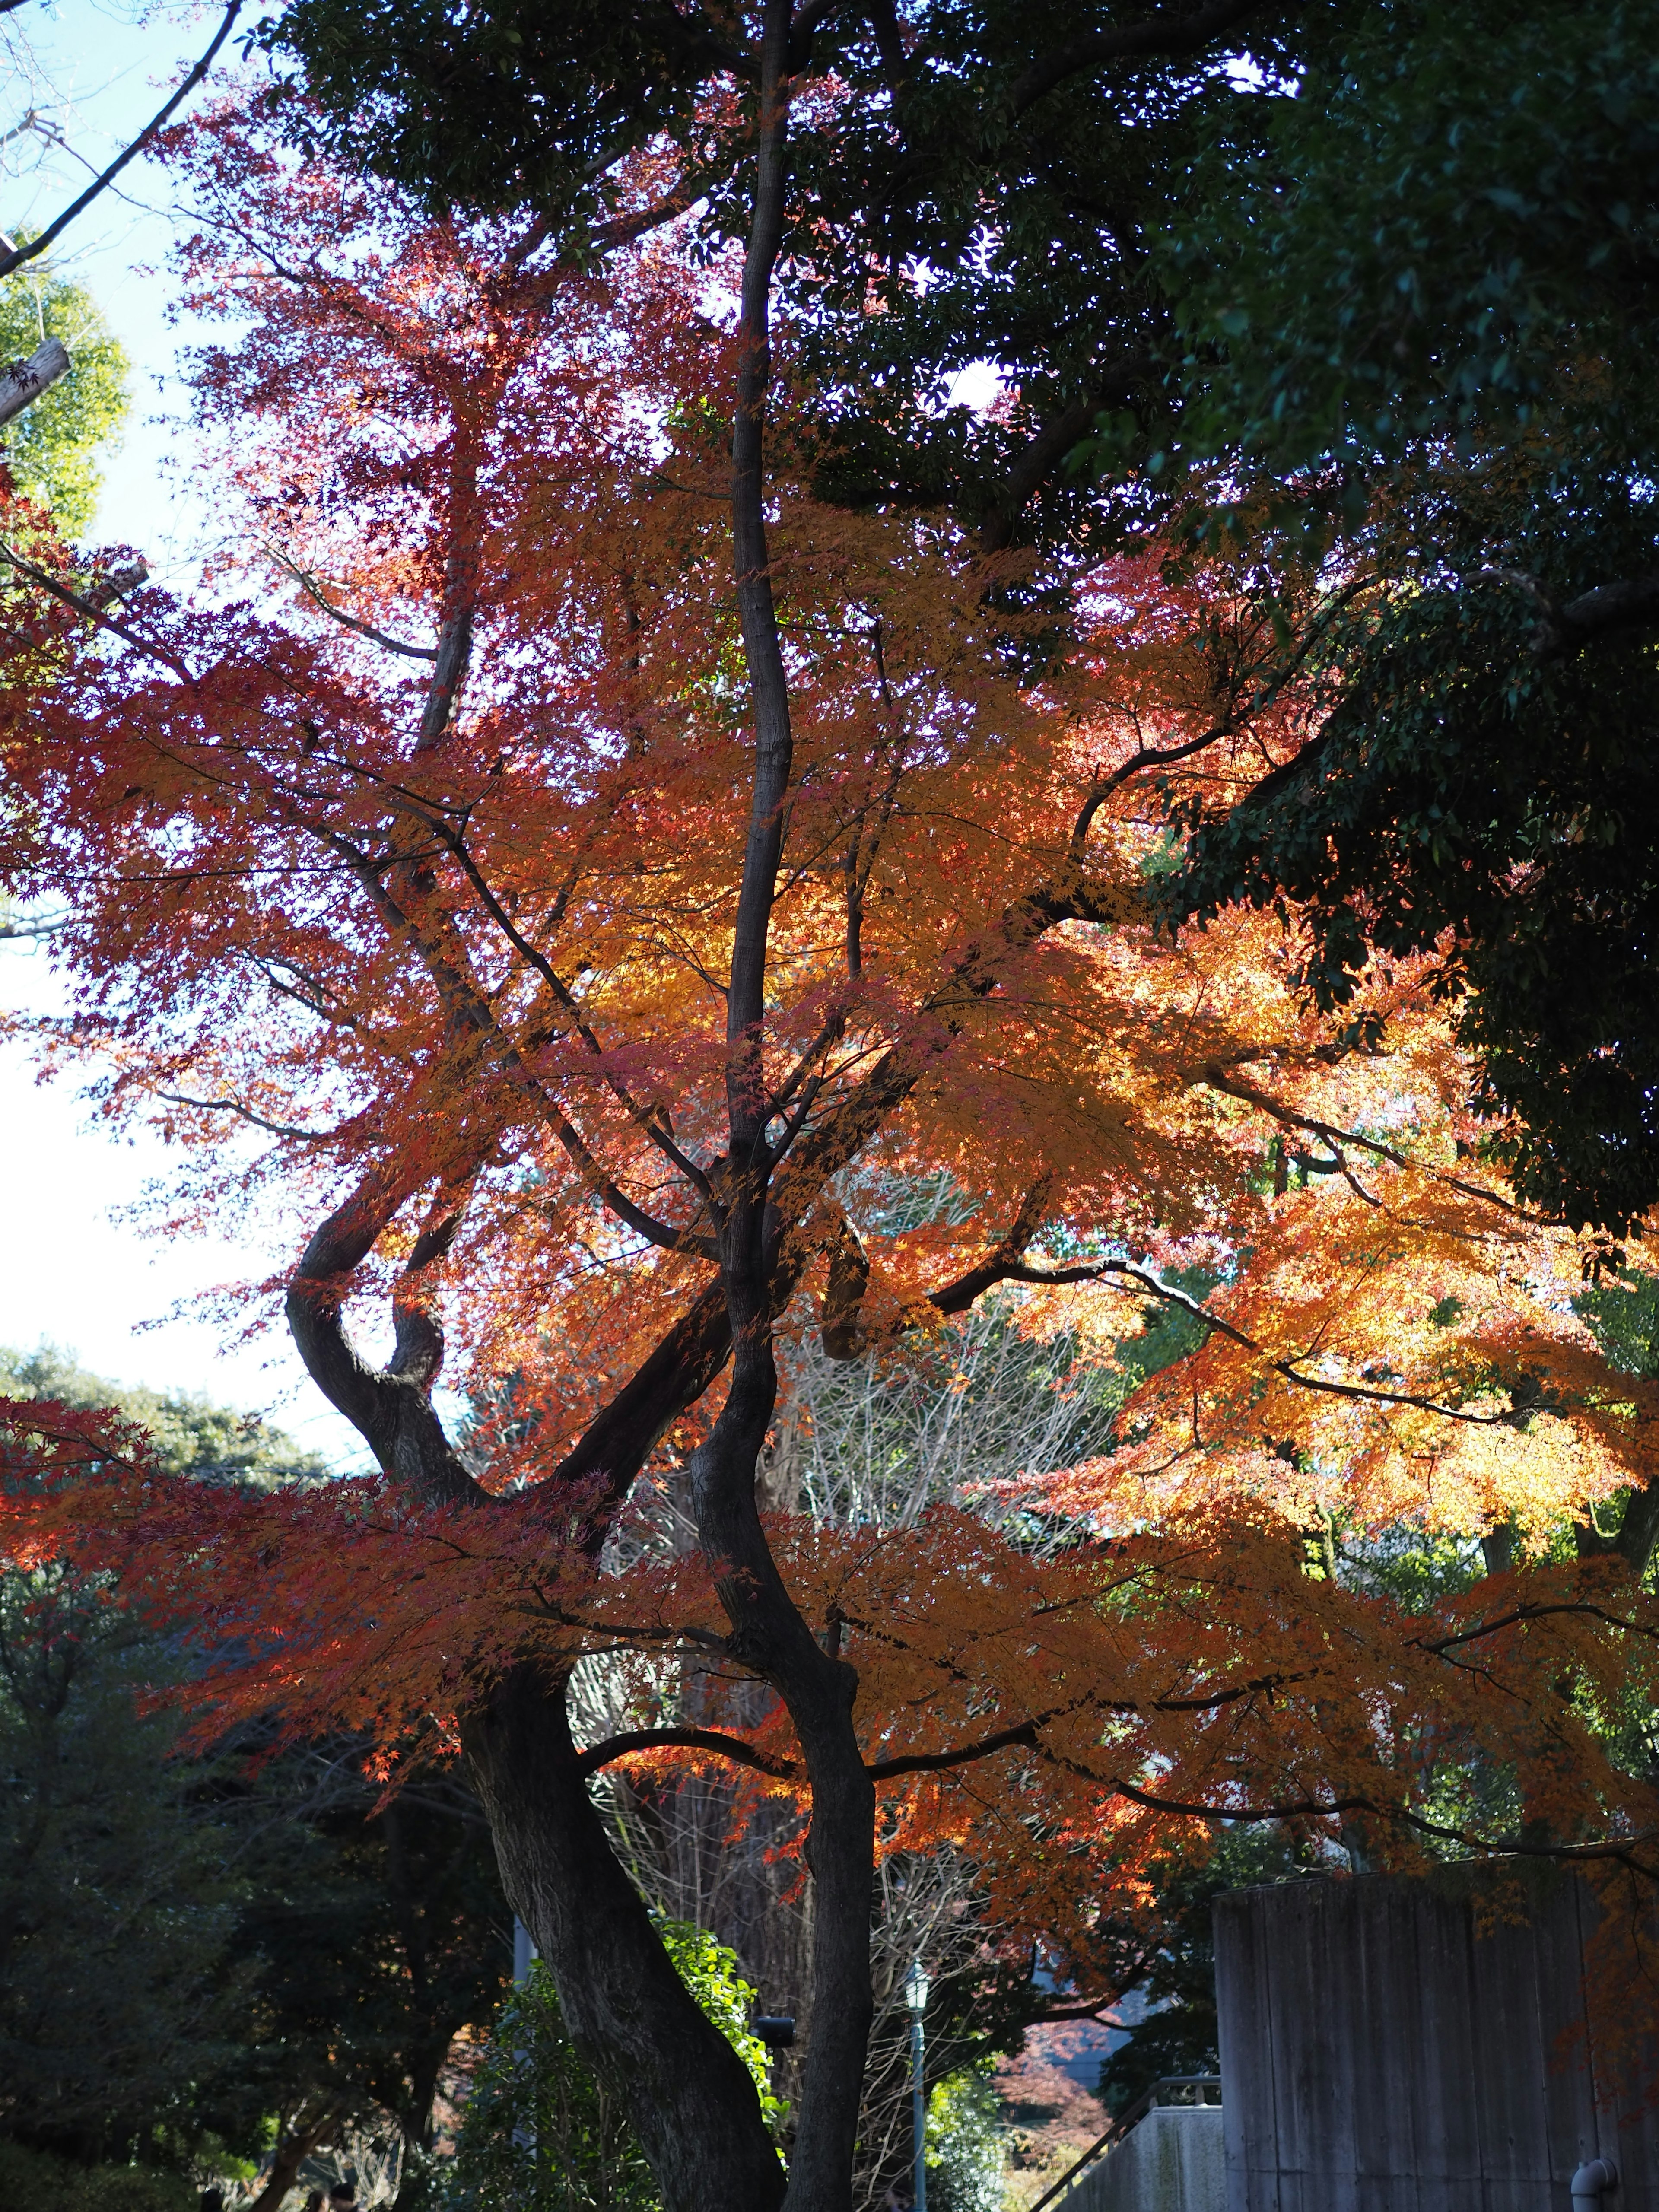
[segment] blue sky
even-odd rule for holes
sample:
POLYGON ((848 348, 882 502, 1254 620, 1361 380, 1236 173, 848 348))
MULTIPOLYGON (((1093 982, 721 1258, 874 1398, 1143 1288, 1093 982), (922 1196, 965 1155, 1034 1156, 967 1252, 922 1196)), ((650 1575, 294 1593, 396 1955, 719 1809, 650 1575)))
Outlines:
MULTIPOLYGON (((268 1273, 293 1245, 292 1229, 274 1230, 270 1249, 212 1237, 166 1240, 148 1237, 126 1213, 170 1170, 168 1153, 158 1142, 116 1139, 93 1125, 71 1079, 40 1085, 25 1045, 0 1040, 0 1127, 6 1133, 9 1267, 0 1272, 0 1342, 28 1349, 45 1339, 75 1352, 85 1364, 118 1381, 205 1391, 223 1402, 269 1413, 303 1442, 344 1466, 363 1462, 356 1435, 323 1404, 280 1330, 249 1345, 190 1307, 202 1292, 268 1273)), ((14 49, 4 57, 3 128, 33 106, 64 136, 67 151, 40 148, 33 137, 12 142, 0 188, 0 227, 44 222, 141 127, 210 36, 220 10, 145 8, 119 0, 64 0, 57 8, 32 3, 3 20, 14 49)), ((169 194, 165 176, 137 163, 64 238, 57 264, 90 287, 134 362, 133 411, 122 450, 109 468, 96 535, 137 544, 159 578, 186 581, 203 553, 204 521, 179 479, 190 453, 173 357, 190 334, 168 324, 169 194)), ((61 1003, 46 954, 15 942, 0 945, 0 1003, 19 1012, 50 1013, 61 1003)))

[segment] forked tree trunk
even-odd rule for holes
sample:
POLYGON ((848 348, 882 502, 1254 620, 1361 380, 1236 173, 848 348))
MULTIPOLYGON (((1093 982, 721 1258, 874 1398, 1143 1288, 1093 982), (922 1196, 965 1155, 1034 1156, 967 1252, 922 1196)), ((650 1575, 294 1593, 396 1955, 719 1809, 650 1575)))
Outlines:
MULTIPOLYGON (((769 931, 793 772, 789 690, 771 587, 764 511, 770 283, 781 239, 789 84, 790 0, 764 0, 753 218, 744 271, 732 446, 734 570, 755 732, 753 780, 726 1001, 727 1152, 703 1184, 716 1224, 720 1278, 594 1424, 566 1464, 571 1480, 596 1474, 618 1504, 658 1438, 733 1353, 727 1401, 689 1469, 697 1539, 729 1621, 726 1662, 769 1684, 784 1702, 801 1747, 812 1800, 805 1856, 814 1886, 811 2022, 787 2189, 787 2212, 849 2212, 859 2107, 872 2005, 868 1944, 873 1893, 875 1794, 853 1726, 856 1672, 817 1638, 784 1588, 756 1510, 756 1474, 778 1397, 771 1329, 791 1284, 772 1192, 764 1044, 769 931)), ((521 1662, 462 1722, 462 1742, 495 1838, 507 1893, 548 1962, 574 2045, 626 2108, 670 2212, 771 2212, 786 2200, 785 2178, 745 2067, 696 2005, 672 1966, 589 1797, 560 1684, 521 1662)), ((438 1323, 412 1285, 394 1303, 398 1349, 386 1370, 370 1370, 350 1348, 339 1320, 339 1294, 411 1191, 371 1175, 312 1241, 289 1292, 289 1319, 309 1371, 396 1480, 428 1502, 489 1504, 447 1439, 429 1399, 443 1348, 438 1323)), ((410 1275, 449 1248, 470 1170, 437 1201, 407 1265, 410 1275)), ((450 678, 434 684, 416 753, 441 744, 464 669, 470 617, 450 678)))

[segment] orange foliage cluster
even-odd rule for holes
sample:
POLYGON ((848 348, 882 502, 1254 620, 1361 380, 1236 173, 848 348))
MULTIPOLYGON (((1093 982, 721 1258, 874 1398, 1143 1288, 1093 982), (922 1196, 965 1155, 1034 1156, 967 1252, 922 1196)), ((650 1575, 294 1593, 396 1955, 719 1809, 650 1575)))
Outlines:
MULTIPOLYGON (((1650 1477, 1656 1388, 1612 1370, 1573 1309, 1587 1253, 1474 1164, 1468 1079, 1420 972, 1379 974, 1346 1034, 1297 998, 1279 920, 1237 914, 1174 942, 1146 918, 1171 792, 1247 783, 1305 734, 1317 702, 1278 674, 1279 642, 1224 568, 1177 568, 1156 549, 1067 573, 1062 627, 1029 555, 986 555, 946 516, 833 511, 811 498, 783 410, 771 529, 796 745, 762 1073, 792 1145, 775 1180, 791 1331, 817 1328, 837 1253, 861 1252, 860 1346, 947 1330, 972 1285, 1008 1285, 1022 1326, 1105 1358, 1143 1309, 1202 1305, 1205 1341, 1134 1396, 1107 1452, 1021 1486, 1068 1540, 1028 1540, 1009 1502, 963 1498, 899 1533, 773 1522, 773 1547, 803 1613, 859 1668, 861 1739, 884 1792, 886 1848, 956 1842, 983 1868, 996 1915, 1086 1961, 1104 1863, 1122 1890, 1196 1812, 1275 1812, 1318 1836, 1358 1823, 1382 1853, 1515 1839, 1470 1777, 1498 1775, 1535 1836, 1658 1865, 1659 1799, 1589 1723, 1653 1700, 1659 1610, 1616 1558, 1553 1559, 1548 1532, 1650 1477), (1335 1514, 1364 1536, 1403 1522, 1469 1536, 1513 1522, 1529 1556, 1421 1609, 1322 1575, 1306 1537, 1335 1514), (918 1225, 902 1193, 942 1176, 962 1200, 918 1225), (1200 1266, 1218 1285, 1201 1301, 1174 1279, 1200 1266)), ((334 1292, 441 1311, 463 1379, 508 1409, 477 1438, 489 1505, 418 1507, 387 1477, 264 1498, 202 1490, 111 1459, 79 1480, 14 1482, 6 1540, 20 1554, 69 1543, 201 1623, 200 1726, 278 1706, 293 1729, 369 1729, 391 1761, 447 1743, 454 1711, 510 1659, 606 1654, 635 1670, 644 1761, 746 1760, 763 1789, 799 1782, 782 1711, 738 1740, 673 1742, 663 1660, 721 1647, 708 1565, 639 1547, 617 1567, 605 1486, 545 1478, 712 1281, 707 1199, 724 1172, 725 992, 748 807, 744 692, 725 513, 732 313, 727 279, 659 236, 595 275, 560 268, 512 230, 419 222, 224 115, 174 149, 203 201, 187 296, 241 323, 198 380, 234 544, 208 600, 145 586, 102 611, 67 551, 40 556, 58 592, 0 671, 9 872, 67 908, 76 1010, 57 1048, 103 1056, 111 1113, 155 1121, 185 1149, 185 1208, 304 1221, 372 1190, 391 1225, 334 1292), (459 1216, 447 1254, 402 1273, 423 1222, 459 1216)), ((708 1421, 718 1382, 661 1436, 651 1473, 671 1474, 708 1421)))

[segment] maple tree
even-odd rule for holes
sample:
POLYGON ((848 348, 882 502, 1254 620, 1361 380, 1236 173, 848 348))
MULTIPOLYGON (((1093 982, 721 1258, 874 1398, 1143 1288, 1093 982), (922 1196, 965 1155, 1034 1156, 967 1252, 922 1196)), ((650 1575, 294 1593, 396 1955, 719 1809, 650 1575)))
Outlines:
POLYGON ((240 526, 210 595, 183 599, 30 540, 36 611, 0 693, 9 879, 63 904, 76 1007, 55 1049, 102 1058, 108 1112, 152 1118, 185 1148, 179 1212, 289 1209, 304 1250, 270 1281, 314 1381, 374 1450, 376 1477, 257 1497, 173 1481, 122 1452, 9 1487, 8 1548, 24 1559, 72 1548, 204 1623, 197 1726, 204 1741, 246 1714, 374 1734, 386 1777, 444 1750, 465 1757, 576 2049, 622 2098, 668 2206, 847 2206, 872 2002, 868 1938, 877 1856, 949 1844, 970 1861, 1011 1942, 1039 1934, 1080 1990, 1097 1994, 1171 1835, 1222 1814, 1397 1862, 1433 1848, 1574 1852, 1612 1879, 1651 1875, 1659 1802, 1605 1722, 1653 1703, 1651 1380, 1616 1368, 1576 1307, 1594 1244, 1529 1211, 1478 1160, 1467 1073, 1420 963, 1375 972, 1334 1025, 1299 996, 1277 919, 1235 910, 1174 941, 1154 921, 1172 805, 1243 793, 1309 738, 1323 703, 1237 562, 1178 562, 1158 544, 1056 563, 926 507, 837 507, 816 496, 806 349, 769 314, 788 117, 787 11, 766 8, 752 231, 743 251, 699 256, 656 209, 667 157, 647 146, 628 167, 609 255, 561 259, 538 221, 430 212, 284 148, 256 109, 171 142, 201 206, 188 296, 241 324, 198 376, 215 478, 240 526), (1198 1346, 1134 1393, 1107 1449, 900 1518, 817 1519, 758 1494, 793 1344, 813 1329, 835 1358, 902 1359, 996 1293, 1019 1331, 1105 1346, 1141 1309, 1187 1316, 1198 1346), (785 2175, 747 2072, 676 1975, 587 1789, 619 1762, 638 1774, 713 1763, 805 1810, 814 1905, 812 2029, 785 2175), (1408 1601, 1381 1568, 1398 1526, 1485 1540, 1408 1601), (579 1741, 566 1691, 584 1663, 616 1670, 629 1725, 579 1741), (447 1357, 488 1407, 461 1451, 433 1393, 447 1357), (389 1355, 353 1343, 346 1305, 390 1306, 389 1355), (665 1498, 695 1540, 657 1540, 665 1498))

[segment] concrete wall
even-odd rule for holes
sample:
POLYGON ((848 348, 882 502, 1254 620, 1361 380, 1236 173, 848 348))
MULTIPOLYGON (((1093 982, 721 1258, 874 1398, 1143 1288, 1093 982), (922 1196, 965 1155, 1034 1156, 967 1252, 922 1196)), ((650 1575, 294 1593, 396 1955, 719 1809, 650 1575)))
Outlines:
POLYGON ((1598 2108, 1595 2054, 1582 2034, 1576 2059, 1562 2063, 1561 2032, 1585 2027, 1582 1960, 1596 1908, 1581 1881, 1568 1875, 1532 1884, 1529 1924, 1477 1929, 1474 1899, 1482 1876, 1427 1884, 1373 1875, 1355 1880, 1312 1880, 1235 1893, 1218 1900, 1215 1921, 1228 2212, 1571 2212, 1570 2179, 1581 2161, 1601 2156, 1617 2163, 1621 2186, 1603 2200, 1604 2212, 1659 2212, 1659 2115, 1644 2109, 1641 2083, 1598 2108))
POLYGON ((1213 2106, 1155 2106, 1059 2201, 1053 2212, 1225 2212, 1226 2185, 1222 2107, 1213 2106))

